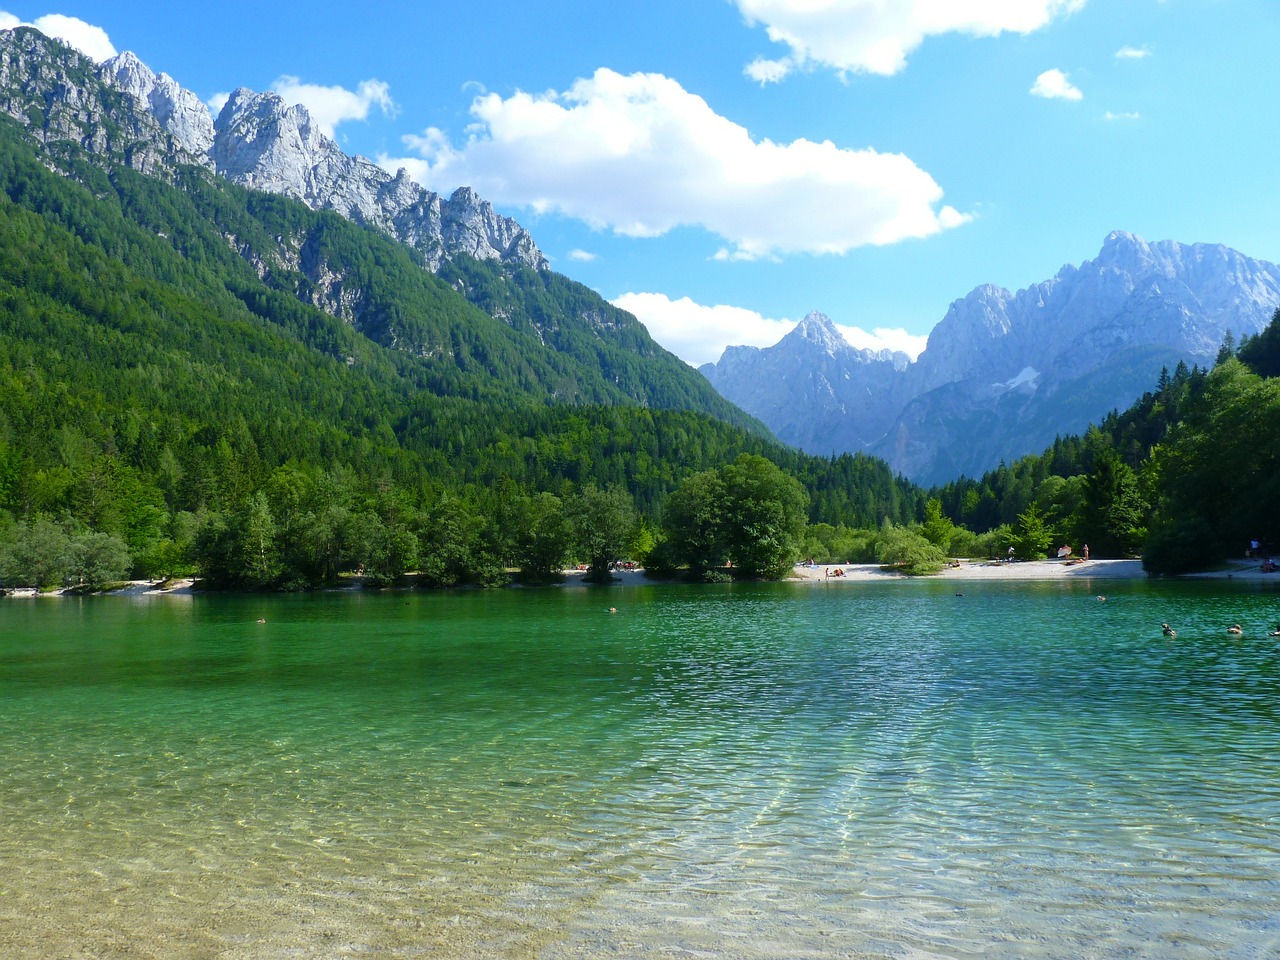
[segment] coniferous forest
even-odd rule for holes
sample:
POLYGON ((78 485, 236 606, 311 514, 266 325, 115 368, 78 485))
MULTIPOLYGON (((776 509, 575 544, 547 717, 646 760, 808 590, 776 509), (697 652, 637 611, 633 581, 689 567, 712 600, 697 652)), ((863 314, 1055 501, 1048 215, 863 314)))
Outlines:
POLYGON ((449 275, 489 304, 504 295, 511 323, 495 320, 415 262, 408 249, 369 230, 282 198, 245 191, 193 168, 170 185, 122 167, 100 168, 70 147, 59 147, 56 174, 11 123, 2 123, 0 135, 0 575, 7 584, 85 582, 198 573, 212 583, 253 588, 312 586, 357 568, 376 583, 389 583, 414 568, 430 583, 499 582, 508 568, 543 570, 529 558, 533 518, 562 513, 559 562, 589 558, 581 534, 593 495, 604 492, 626 501, 628 525, 613 555, 642 552, 658 533, 664 499, 686 476, 749 456, 762 457, 804 485, 807 519, 858 525, 909 521, 921 511, 922 493, 869 457, 812 458, 782 447, 675 358, 657 348, 632 318, 604 316, 602 322, 635 328, 619 338, 593 337, 589 327, 558 324, 559 344, 545 347, 531 320, 587 293, 567 280, 462 260, 449 275), (360 307, 349 319, 315 307, 314 283, 292 264, 283 237, 340 274, 360 307), (645 353, 665 362, 640 364, 645 353))
POLYGON ((911 573, 935 571, 947 556, 1047 556, 1057 543, 1090 543, 1093 556, 1143 556, 1151 572, 1173 573, 1206 567, 1240 551, 1250 539, 1280 543, 1274 509, 1280 465, 1280 316, 1256 339, 1223 345, 1215 368, 1153 371, 1154 390, 1086 433, 986 474, 925 492, 867 456, 813 457, 785 447, 649 338, 642 326, 586 288, 554 273, 456 256, 434 276, 411 249, 340 217, 229 184, 198 168, 184 168, 168 183, 60 143, 37 148, 7 119, 0 130, 0 585, 102 585, 119 579, 200 575, 208 584, 250 589, 304 589, 359 571, 372 584, 392 584, 413 570, 421 583, 443 586, 548 580, 567 563, 585 563, 602 580, 611 561, 625 557, 704 579, 781 575, 796 558, 892 564, 911 573))

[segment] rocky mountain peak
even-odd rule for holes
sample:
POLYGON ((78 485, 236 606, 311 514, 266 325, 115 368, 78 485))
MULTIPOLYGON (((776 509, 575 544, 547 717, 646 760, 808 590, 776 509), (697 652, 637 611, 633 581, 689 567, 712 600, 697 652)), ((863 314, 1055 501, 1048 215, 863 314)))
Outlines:
POLYGON ((945 482, 964 472, 975 476, 1000 462, 1045 449, 1056 435, 1080 432, 1115 408, 1125 408, 1153 384, 1162 365, 1211 362, 1227 331, 1237 337, 1260 332, 1280 305, 1280 266, 1252 259, 1221 245, 1149 241, 1128 232, 1109 233, 1095 259, 1063 267, 1054 277, 1013 293, 997 285, 981 285, 953 303, 930 334, 927 347, 915 363, 895 366, 865 362, 865 353, 851 349, 821 354, 782 347, 822 341, 828 320, 811 315, 779 344, 750 352, 740 348, 702 370, 724 395, 764 421, 780 438, 814 454, 867 449, 918 482, 945 482))
POLYGON ((164 176, 178 163, 190 163, 196 159, 175 140, 148 111, 136 107, 137 101, 108 86, 98 77, 96 64, 78 51, 27 26, 0 31, 0 111, 17 121, 38 143, 47 144, 70 141, 91 153, 107 157, 145 174, 164 176))
POLYGON ((813 311, 804 317, 783 340, 784 343, 789 342, 810 344, 829 354, 833 354, 850 349, 850 346, 832 320, 821 312, 813 311))
POLYGON ((29 27, 0 32, 0 110, 24 125, 42 142, 69 140, 97 155, 109 155, 144 173, 171 178, 180 165, 198 163, 243 186, 296 198, 314 209, 327 209, 386 233, 418 249, 433 271, 455 253, 547 270, 550 265, 526 230, 465 187, 447 201, 411 180, 404 170, 393 176, 364 157, 345 155, 302 105, 290 105, 277 95, 240 88, 233 92, 215 120, 203 102, 165 73, 156 73, 131 52, 122 53, 98 67, 89 58, 29 27))
MULTIPOLYGON (((341 158, 340 167, 349 168, 351 164, 332 141, 321 132, 303 105, 290 106, 275 93, 255 93, 245 88, 238 88, 229 97, 214 124, 216 136, 211 151, 218 173, 247 187, 294 197, 315 208, 332 207, 356 220, 353 211, 331 206, 323 194, 339 184, 317 180, 317 168, 341 158)), ((343 168, 342 174, 353 172, 343 168)))
POLYGON ((166 73, 156 74, 131 52, 126 51, 104 62, 98 69, 98 75, 105 83, 137 98, 176 141, 197 160, 206 161, 214 140, 214 125, 208 109, 195 94, 180 87, 178 83, 166 73))

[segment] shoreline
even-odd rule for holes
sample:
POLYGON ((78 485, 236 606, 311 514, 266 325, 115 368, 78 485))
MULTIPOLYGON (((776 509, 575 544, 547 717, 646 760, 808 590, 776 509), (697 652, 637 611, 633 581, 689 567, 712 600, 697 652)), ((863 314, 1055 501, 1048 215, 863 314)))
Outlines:
MULTIPOLYGON (((862 583, 937 580, 955 582, 1017 582, 1090 579, 1119 580, 1150 579, 1138 559, 1073 561, 1051 559, 1036 561, 965 560, 934 574, 914 577, 876 564, 817 564, 811 567, 798 564, 780 582, 803 583, 862 583), (841 575, 832 576, 835 570, 843 571, 841 575)), ((22 599, 87 595, 144 597, 187 596, 200 592, 195 578, 181 578, 168 581, 132 581, 116 589, 83 594, 73 587, 41 591, 30 587, 13 587, 0 591, 0 597, 22 599)), ((1263 573, 1255 560, 1231 560, 1222 569, 1162 578, 1170 581, 1187 580, 1231 580, 1280 584, 1280 573, 1263 573)), ((683 581, 650 579, 642 569, 615 572, 614 586, 658 585, 683 581)), ((582 586, 583 571, 566 569, 563 582, 551 586, 582 586)), ((331 589, 360 589, 355 584, 331 589)))
POLYGON ((1109 579, 1128 580, 1149 578, 1139 560, 1096 560, 1067 562, 1059 559, 1036 561, 969 560, 961 559, 942 569, 939 573, 915 577, 875 564, 820 564, 812 567, 796 566, 790 579, 799 582, 869 582, 895 580, 935 580, 964 582, 981 581, 1028 581, 1094 579, 1109 579), (843 571, 842 575, 831 576, 837 570, 843 571))
POLYGON ((900 580, 937 580, 963 582, 984 581, 1033 581, 1091 579, 1130 580, 1231 580, 1280 583, 1280 574, 1263 572, 1256 560, 1230 560, 1222 569, 1161 578, 1148 576, 1139 559, 1045 560, 1036 561, 964 560, 946 567, 938 574, 914 577, 873 564, 821 564, 810 567, 797 566, 787 579, 793 582, 868 582, 900 580), (843 570, 842 576, 831 576, 831 571, 843 570))

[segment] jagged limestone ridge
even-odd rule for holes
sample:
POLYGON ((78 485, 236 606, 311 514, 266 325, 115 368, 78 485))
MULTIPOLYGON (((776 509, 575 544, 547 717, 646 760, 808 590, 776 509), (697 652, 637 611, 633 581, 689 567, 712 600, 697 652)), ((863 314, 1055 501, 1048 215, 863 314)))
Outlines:
POLYGON ((293 197, 315 209, 332 210, 359 223, 374 227, 417 249, 432 271, 456 254, 547 270, 550 264, 525 229, 464 186, 446 200, 411 180, 403 170, 393 176, 363 157, 346 155, 317 125, 304 106, 290 106, 275 94, 235 90, 215 122, 200 99, 166 74, 154 72, 129 51, 98 65, 68 46, 26 27, 0 32, 0 110, 22 123, 47 148, 67 140, 98 156, 112 157, 143 173, 171 180, 178 166, 199 165, 244 186, 293 197))

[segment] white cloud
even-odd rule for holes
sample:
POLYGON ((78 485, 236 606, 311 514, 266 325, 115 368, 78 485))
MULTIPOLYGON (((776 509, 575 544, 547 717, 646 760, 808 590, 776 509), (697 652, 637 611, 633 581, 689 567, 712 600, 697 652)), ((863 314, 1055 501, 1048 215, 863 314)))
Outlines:
MULTIPOLYGON (((748 309, 724 305, 710 306, 699 304, 687 297, 673 300, 663 294, 647 293, 626 293, 613 300, 614 305, 635 315, 659 344, 694 366, 718 360, 729 344, 765 347, 774 345, 795 327, 794 320, 768 318, 748 309)), ((855 347, 878 350, 885 348, 907 352, 914 360, 925 347, 928 337, 910 335, 904 330, 879 328, 870 333, 860 328, 840 326, 845 339, 855 347)))
POLYGON ((215 119, 218 117, 230 97, 230 92, 223 91, 214 94, 206 101, 206 105, 215 119))
POLYGON ((744 68, 744 72, 747 76, 763 85, 781 81, 793 70, 793 64, 789 59, 771 60, 763 58, 757 58, 744 68))
POLYGON ((887 349, 906 353, 914 361, 927 347, 928 335, 912 335, 902 328, 884 328, 878 327, 869 333, 861 328, 841 325, 837 325, 847 341, 856 348, 875 350, 887 349))
POLYGON ((789 253, 842 253, 859 246, 929 236, 970 219, 949 206, 936 209, 944 193, 932 177, 904 155, 841 148, 830 142, 754 140, 745 128, 714 112, 706 102, 667 77, 654 74, 623 75, 602 68, 563 93, 517 93, 506 99, 492 92, 474 99, 471 110, 476 122, 458 147, 438 128, 404 140, 419 157, 379 157, 380 164, 391 172, 402 166, 427 187, 443 193, 464 183, 495 203, 524 207, 539 213, 556 212, 629 237, 654 237, 682 226, 701 226, 728 241, 723 258, 751 259, 789 253))
POLYGON ((1132 60, 1138 60, 1148 58, 1151 54, 1151 50, 1145 45, 1142 47, 1124 46, 1115 53, 1115 58, 1123 60, 1127 59, 1132 60))
POLYGON ((725 347, 730 344, 769 346, 777 342, 794 327, 796 321, 764 318, 760 313, 743 308, 725 305, 708 306, 697 303, 687 297, 673 300, 663 294, 649 293, 626 293, 611 301, 614 305, 635 315, 658 343, 694 366, 718 360, 725 347))
POLYGON ((570 251, 568 255, 571 260, 582 262, 590 262, 597 259, 597 255, 593 253, 580 249, 575 249, 570 251))
POLYGON ((74 17, 57 14, 48 14, 28 23, 7 12, 0 11, 0 29, 12 29, 24 25, 34 27, 46 36, 59 39, 99 63, 117 55, 117 51, 104 29, 74 17))
POLYGON ((1038 76, 1030 91, 1033 95, 1049 99, 1061 99, 1075 101, 1083 100, 1083 93, 1070 82, 1066 73, 1056 68, 1045 71, 1038 76))
POLYGON ((1118 112, 1106 111, 1103 118, 1108 121, 1136 121, 1141 119, 1140 113, 1135 111, 1131 112, 1118 112))
POLYGON ((349 120, 366 120, 373 106, 379 108, 384 115, 395 116, 399 110, 389 94, 389 85, 375 79, 364 80, 354 93, 340 86, 327 87, 303 82, 298 77, 286 75, 275 80, 270 89, 291 104, 303 104, 326 136, 333 137, 336 125, 349 120))
POLYGON ((770 66, 767 78, 748 68, 748 75, 762 82, 779 79, 792 69, 813 65, 829 67, 838 71, 892 75, 905 67, 906 57, 930 36, 954 33, 991 37, 1006 32, 1028 34, 1082 8, 1087 0, 732 0, 750 25, 763 24, 771 41, 788 46, 791 55, 776 61, 755 61, 770 66))

